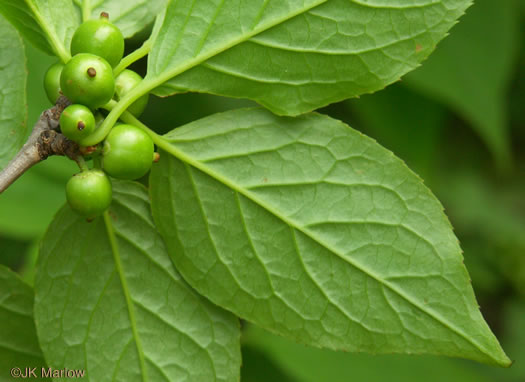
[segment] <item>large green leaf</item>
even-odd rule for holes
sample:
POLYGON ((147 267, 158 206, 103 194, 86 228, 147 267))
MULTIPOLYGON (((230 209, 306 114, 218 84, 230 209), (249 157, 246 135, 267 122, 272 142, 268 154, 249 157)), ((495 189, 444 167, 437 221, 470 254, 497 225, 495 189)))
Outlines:
POLYGON ((157 94, 166 95, 189 90, 253 99, 279 114, 296 115, 336 101, 381 89, 415 68, 425 59, 470 4, 470 0, 252 0, 215 0, 205 2, 171 1, 164 18, 158 19, 153 47, 149 58, 147 80, 149 87, 169 81, 157 90, 157 94))
POLYGON ((211 116, 176 130, 155 141, 162 150, 160 163, 153 169, 150 181, 154 217, 178 269, 191 285, 215 303, 265 328, 306 344, 335 349, 376 353, 429 353, 463 357, 506 366, 510 362, 481 316, 462 259, 461 250, 440 204, 417 176, 389 151, 340 122, 321 115, 312 114, 293 119, 275 116, 265 110, 245 109, 211 116))
POLYGON ((20 32, 23 36, 34 44, 38 48, 48 53, 57 55, 61 60, 65 62, 69 59, 70 55, 69 51, 70 41, 75 30, 80 22, 80 17, 79 13, 75 8, 71 0, 2 0, 0 3, 0 11, 20 32))
POLYGON ((129 182, 114 182, 114 201, 107 216, 88 223, 65 206, 57 215, 43 240, 35 282, 35 319, 42 349, 50 365, 55 368, 83 369, 87 371, 87 380, 99 382, 106 381, 238 381, 240 368, 239 323, 234 316, 213 305, 190 289, 175 271, 161 238, 156 232, 150 212, 147 192, 142 186, 129 182))
POLYGON ((119 27, 125 37, 130 37, 143 29, 147 25, 153 21, 157 14, 161 12, 169 0, 98 0, 94 1, 90 0, 75 0, 75 3, 81 8, 85 19, 88 14, 93 18, 98 18, 101 12, 107 12, 110 16, 110 21, 119 27))
POLYGON ((406 78, 406 83, 423 92, 449 105, 471 124, 502 165, 509 160, 509 151, 508 116, 506 95, 511 82, 519 45, 519 19, 518 4, 513 0, 502 1, 484 0, 476 0, 475 4, 454 30, 451 37, 443 42, 432 57, 419 69, 406 78))
POLYGON ((4 17, 0 14, 0 87, 2 90, 0 94, 0 171, 9 162, 23 144, 26 134, 27 127, 26 123, 27 119, 26 94, 26 80, 27 74, 23 42, 15 29, 8 23, 4 17))
POLYGON ((27 368, 40 368, 46 365, 39 346, 33 319, 33 304, 34 296, 32 288, 26 284, 14 273, 4 266, 0 265, 0 381, 12 381, 10 373, 11 368, 20 368, 24 373, 27 368))
MULTIPOLYGON (((301 346, 278 336, 272 335, 250 324, 243 332, 243 343, 262 352, 282 370, 302 382, 396 382, 490 382, 501 381, 489 377, 487 371, 502 370, 482 365, 475 365, 459 360, 431 357, 413 357, 397 355, 372 356, 365 354, 330 353, 323 350, 301 346)), ((501 374, 506 374, 510 370, 504 369, 501 374)))

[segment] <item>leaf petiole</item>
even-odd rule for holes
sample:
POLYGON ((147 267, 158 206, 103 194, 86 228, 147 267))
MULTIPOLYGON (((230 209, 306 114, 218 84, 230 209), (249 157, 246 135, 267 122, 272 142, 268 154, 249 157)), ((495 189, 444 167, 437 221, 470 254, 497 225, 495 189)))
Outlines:
POLYGON ((121 72, 133 63, 137 61, 145 56, 150 52, 151 48, 151 44, 149 39, 144 42, 142 46, 134 51, 123 58, 114 70, 114 77, 118 76, 121 72))
POLYGON ((102 107, 110 112, 109 114, 95 132, 80 142, 81 146, 92 146, 97 144, 103 140, 111 130, 114 125, 122 114, 127 110, 129 106, 139 98, 153 89, 157 85, 153 82, 145 79, 127 94, 118 102, 112 100, 102 107))
POLYGON ((163 139, 163 138, 152 130, 147 126, 135 117, 131 113, 126 111, 121 115, 121 119, 125 122, 140 128, 146 132, 152 139, 154 143, 158 143, 156 142, 163 139))
POLYGON ((83 0, 82 3, 82 18, 84 22, 90 19, 91 13, 91 11, 90 0, 83 0))

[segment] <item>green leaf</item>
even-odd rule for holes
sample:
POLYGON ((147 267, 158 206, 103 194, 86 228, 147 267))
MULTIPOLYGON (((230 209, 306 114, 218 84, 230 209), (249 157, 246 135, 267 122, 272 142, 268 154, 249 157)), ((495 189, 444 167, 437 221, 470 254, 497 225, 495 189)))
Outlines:
POLYGON ((224 0, 209 2, 191 2, 171 1, 164 17, 158 19, 153 47, 149 57, 147 80, 150 86, 165 84, 155 92, 163 96, 190 90, 252 99, 281 115, 297 115, 340 100, 379 90, 417 67, 429 54, 470 4, 471 0, 417 0, 413 1, 357 0, 253 0, 248 2, 239 0, 224 0))
POLYGON ((0 381, 11 381, 10 370, 15 367, 19 368, 24 372, 26 368, 40 368, 46 365, 39 346, 33 319, 33 304, 34 296, 32 288, 26 284, 13 272, 0 264, 0 381))
MULTIPOLYGON (((446 381, 457 382, 492 382, 497 381, 486 374, 492 370, 502 370, 482 365, 475 365, 459 360, 424 356, 416 357, 397 355, 372 356, 365 354, 331 353, 324 350, 304 347, 278 336, 272 335, 250 324, 243 332, 243 343, 262 352, 282 370, 302 382, 318 382, 323 381, 332 382, 355 381, 378 382, 442 382, 446 381)), ((501 374, 507 373, 514 368, 504 369, 501 374)))
POLYGON ((507 1, 477 0, 459 25, 454 29, 451 37, 447 38, 432 57, 419 69, 406 78, 406 83, 422 92, 449 105, 471 124, 491 151, 500 164, 508 164, 510 151, 506 94, 511 83, 519 46, 519 14, 516 2, 512 0, 507 1))
POLYGON ((141 185, 129 182, 114 182, 114 202, 105 218, 101 217, 90 223, 77 216, 66 206, 60 211, 51 225, 42 243, 35 283, 35 319, 42 349, 50 365, 56 369, 65 368, 86 370, 88 381, 238 381, 240 365, 239 324, 235 317, 212 304, 191 290, 175 271, 161 238, 156 232, 150 212, 147 192, 141 185))
POLYGON ((26 80, 27 76, 25 55, 23 43, 17 31, 8 23, 4 17, 0 14, 0 53, 0 87, 2 91, 0 94, 0 170, 4 168, 22 146, 26 135, 27 126, 26 87, 26 80))
POLYGON ((69 48, 71 39, 73 34, 80 22, 80 17, 71 0, 53 0, 52 2, 47 0, 2 0, 0 3, 0 12, 19 30, 21 34, 38 48, 49 54, 55 54, 64 62, 68 61, 70 57, 69 48))
POLYGON ((333 349, 374 353, 429 353, 469 358, 483 362, 508 366, 510 362, 481 316, 462 259, 461 250, 440 204, 426 187, 399 159, 373 141, 338 121, 316 114, 293 118, 277 117, 264 110, 246 109, 211 116, 173 131, 155 142, 163 150, 160 163, 153 169, 150 181, 153 214, 178 269, 190 284, 213 302, 258 325, 302 343, 333 349))
POLYGON ((22 35, 36 47, 49 54, 53 54, 53 50, 46 39, 40 27, 26 1, 22 0, 4 0, 0 2, 0 12, 19 30, 22 35))
POLYGON ((96 19, 100 16, 101 12, 108 12, 111 22, 119 27, 125 38, 130 37, 142 30, 145 26, 154 21, 155 17, 166 7, 168 0, 104 0, 94 1, 75 0, 76 4, 81 7, 84 13, 84 19, 88 14, 92 18, 96 19))

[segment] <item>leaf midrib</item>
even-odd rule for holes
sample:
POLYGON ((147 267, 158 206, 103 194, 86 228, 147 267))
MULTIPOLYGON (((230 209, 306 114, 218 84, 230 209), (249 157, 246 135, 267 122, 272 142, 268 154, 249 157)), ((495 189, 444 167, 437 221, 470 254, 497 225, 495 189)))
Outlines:
MULTIPOLYGON (((161 75, 153 76, 148 72, 142 82, 123 97, 112 109, 110 113, 96 132, 81 142, 85 146, 94 145, 102 141, 109 132, 111 128, 130 105, 142 96, 149 93, 154 89, 160 86, 172 78, 185 72, 193 68, 207 60, 249 39, 254 36, 286 21, 321 5, 329 0, 319 0, 306 7, 301 8, 296 11, 262 25, 258 28, 253 29, 249 32, 240 34, 237 38, 234 38, 202 55, 198 56, 168 70, 163 71, 161 75)), ((148 60, 148 68, 152 68, 152 63, 148 60)), ((155 36, 157 38, 162 28, 162 25, 155 36)), ((154 40, 152 46, 156 45, 154 40)))
POLYGON ((146 371, 145 357, 144 352, 138 331, 137 324, 135 316, 134 305, 124 272, 117 243, 116 233, 115 232, 108 212, 106 211, 103 216, 107 234, 110 243, 111 251, 114 257, 115 267, 120 279, 122 288, 125 298, 133 336, 135 342, 140 364, 141 374, 143 382, 148 382, 149 380, 146 371))
POLYGON ((148 84, 144 90, 150 91, 156 87, 161 85, 176 76, 185 72, 211 58, 241 43, 246 41, 255 36, 267 30, 304 13, 323 4, 329 0, 319 0, 306 7, 301 8, 282 17, 266 23, 245 33, 241 33, 238 37, 230 40, 223 44, 219 44, 215 49, 212 49, 202 55, 198 55, 184 63, 169 70, 165 70, 159 75, 151 79, 147 74, 143 82, 148 84))
POLYGON ((257 205, 264 209, 289 226, 304 234, 304 235, 357 269, 387 288, 410 304, 465 340, 482 353, 486 355, 490 358, 490 352, 476 340, 467 335, 464 331, 453 324, 436 312, 432 310, 428 310, 416 300, 376 274, 354 260, 347 258, 337 250, 332 248, 325 243, 312 232, 296 222, 294 219, 284 216, 271 206, 259 199, 256 195, 233 182, 202 163, 176 148, 175 145, 160 136, 154 136, 155 143, 161 148, 178 159, 201 171, 216 180, 250 200, 257 205))
POLYGON ((36 7, 32 0, 24 0, 25 2, 32 12, 35 18, 35 20, 45 33, 45 35, 52 48, 64 64, 68 62, 71 57, 58 37, 48 26, 39 11, 36 7))

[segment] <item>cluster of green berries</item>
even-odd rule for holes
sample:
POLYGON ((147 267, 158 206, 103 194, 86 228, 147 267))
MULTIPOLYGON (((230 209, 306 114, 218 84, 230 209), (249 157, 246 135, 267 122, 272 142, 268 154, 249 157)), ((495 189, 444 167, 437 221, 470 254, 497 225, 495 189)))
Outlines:
MULTIPOLYGON (((133 71, 126 69, 115 77, 113 70, 120 62, 124 53, 124 38, 119 28, 110 23, 106 13, 102 13, 100 19, 86 21, 75 31, 71 44, 71 59, 66 64, 56 63, 49 68, 44 79, 44 86, 49 99, 54 105, 62 93, 73 103, 64 109, 60 117, 60 130, 67 138, 80 144, 97 129, 104 117, 98 109, 113 99, 119 100, 142 81, 142 77, 133 71)), ((67 200, 72 209, 89 219, 96 217, 109 207, 112 197, 111 183, 107 175, 120 179, 137 179, 148 173, 154 158, 154 145, 149 135, 139 128, 126 124, 117 124, 110 132, 104 141, 100 150, 92 149, 99 158, 100 168, 82 171, 71 178, 66 187, 67 200)), ((127 110, 137 117, 141 115, 148 102, 148 94, 135 101, 127 110)))

